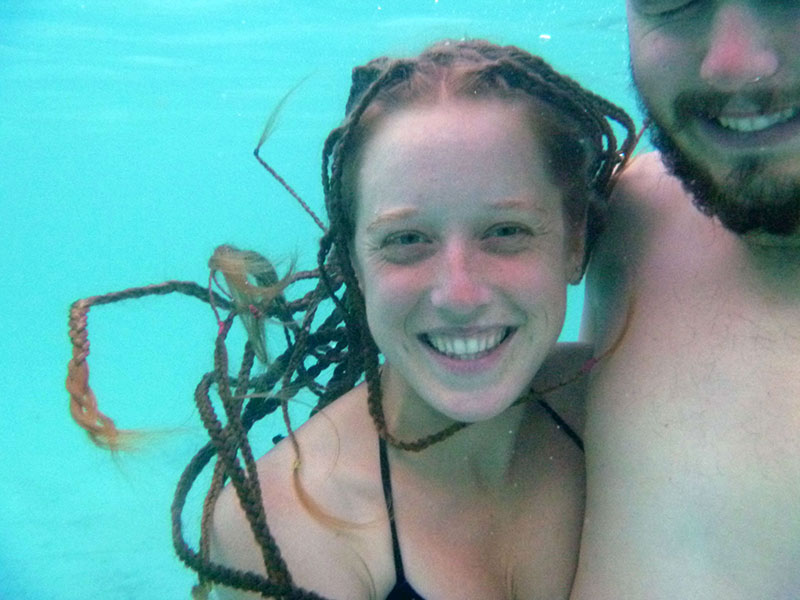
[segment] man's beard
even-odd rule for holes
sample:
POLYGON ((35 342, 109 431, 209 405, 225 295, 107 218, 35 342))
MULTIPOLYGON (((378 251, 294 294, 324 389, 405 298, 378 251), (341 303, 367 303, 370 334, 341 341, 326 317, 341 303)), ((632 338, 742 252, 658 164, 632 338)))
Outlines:
POLYGON ((781 236, 796 235, 800 230, 800 178, 772 175, 767 172, 769 159, 751 157, 742 159, 721 182, 715 182, 710 172, 680 148, 666 129, 653 116, 641 100, 641 104, 650 121, 651 142, 661 153, 663 161, 668 170, 682 181, 684 187, 692 196, 694 205, 704 214, 717 217, 725 227, 737 234, 760 232, 781 236))

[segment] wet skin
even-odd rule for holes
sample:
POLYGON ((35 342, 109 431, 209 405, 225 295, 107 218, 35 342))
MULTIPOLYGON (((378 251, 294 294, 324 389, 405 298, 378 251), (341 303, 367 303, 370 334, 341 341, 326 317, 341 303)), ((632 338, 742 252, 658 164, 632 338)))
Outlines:
POLYGON ((758 1, 723 2, 708 0, 630 0, 628 6, 632 63, 637 87, 655 119, 674 135, 677 142, 693 160, 701 162, 720 181, 732 165, 746 156, 757 156, 769 159, 769 173, 800 176, 800 5, 794 2, 758 1))
MULTIPOLYGON (((608 228, 599 242, 588 273, 584 336, 604 348, 617 340, 626 319, 630 325, 615 354, 592 372, 585 441, 587 453, 587 504, 580 563, 572 600, 780 599, 797 597, 800 586, 800 403, 800 249, 797 232, 781 236, 755 232, 739 236, 697 209, 681 183, 667 172, 655 152, 638 158, 627 168, 612 197, 608 228)), ((800 177, 800 6, 796 1, 628 0, 632 61, 636 82, 650 112, 694 165, 705 170, 736 202, 749 199, 727 186, 731 173, 748 161, 757 167, 747 190, 759 210, 769 210, 774 197, 764 191, 794 185, 800 177)))
POLYGON ((502 412, 522 394, 556 340, 563 323, 566 286, 580 262, 580 244, 567 238, 560 190, 550 182, 539 147, 526 120, 526 107, 502 102, 454 101, 439 105, 407 109, 387 117, 366 145, 359 175, 354 261, 366 302, 370 330, 392 369, 399 397, 428 406, 454 420, 469 421, 488 419, 502 412))
MULTIPOLYGON (((399 439, 414 440, 437 431, 456 420, 473 422, 456 434, 417 453, 389 447, 394 515, 406 578, 426 598, 514 598, 520 600, 566 600, 576 568, 585 486, 582 452, 537 401, 512 405, 535 382, 537 389, 552 389, 546 399, 574 430, 581 431, 585 377, 560 386, 565 374, 577 373, 591 355, 591 348, 578 344, 554 345, 563 323, 567 283, 581 272, 583 231, 566 232, 561 189, 552 183, 534 130, 539 107, 508 101, 449 99, 441 103, 409 107, 382 115, 369 133, 356 174, 355 239, 350 253, 365 301, 370 330, 385 359, 381 372, 382 404, 388 431, 399 439)), ((296 433, 302 461, 286 439, 257 461, 267 519, 296 584, 333 598, 385 598, 395 582, 395 567, 378 455, 378 434, 368 406, 367 386, 362 383, 310 418, 296 433), (313 512, 292 479, 296 472, 304 494, 319 507, 313 512), (348 524, 332 525, 330 515, 348 524)), ((212 558, 224 564, 264 574, 264 562, 231 487, 224 489, 215 512, 211 543, 212 558)), ((257 595, 220 588, 219 599, 253 600, 257 595)))
POLYGON ((628 9, 633 74, 643 102, 658 127, 657 144, 690 187, 697 203, 739 233, 773 233, 779 236, 772 243, 800 244, 800 142, 800 5, 792 2, 761 2, 694 0, 629 0, 628 9))

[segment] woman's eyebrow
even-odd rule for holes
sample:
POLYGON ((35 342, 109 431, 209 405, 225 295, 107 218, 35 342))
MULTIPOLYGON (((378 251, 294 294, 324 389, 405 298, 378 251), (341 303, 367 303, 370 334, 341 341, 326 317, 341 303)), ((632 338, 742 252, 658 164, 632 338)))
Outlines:
POLYGON ((545 216, 549 214, 551 209, 550 205, 536 199, 528 195, 522 194, 499 199, 489 205, 492 210, 497 211, 516 211, 530 213, 534 213, 541 216, 545 216))
MULTIPOLYGON (((418 214, 420 209, 413 207, 400 207, 388 209, 377 214, 369 223, 366 227, 366 231, 370 233, 392 222, 410 218, 418 214)), ((528 212, 544 212, 531 199, 525 196, 514 196, 503 198, 491 203, 489 207, 494 210, 500 211, 507 210, 516 210, 528 212)))
POLYGON ((492 208, 500 210, 512 209, 525 210, 530 210, 533 206, 533 204, 529 198, 518 196, 511 196, 513 197, 503 198, 491 203, 492 208))
POLYGON ((398 208, 394 208, 383 211, 377 214, 366 227, 367 232, 370 232, 381 227, 387 223, 404 219, 406 219, 418 213, 418 209, 411 207, 402 207, 398 208))

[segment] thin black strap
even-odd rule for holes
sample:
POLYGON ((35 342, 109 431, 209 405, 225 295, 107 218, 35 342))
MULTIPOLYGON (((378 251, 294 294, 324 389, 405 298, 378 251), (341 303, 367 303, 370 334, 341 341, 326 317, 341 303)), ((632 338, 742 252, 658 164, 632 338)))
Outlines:
POLYGON ((538 402, 555 422, 564 432, 577 446, 584 453, 584 445, 582 439, 544 399, 540 398, 538 402))
POLYGON ((393 508, 393 498, 391 482, 391 478, 386 441, 379 435, 379 444, 380 466, 384 496, 389 518, 391 532, 396 578, 397 582, 405 581, 405 578, 396 527, 393 508))

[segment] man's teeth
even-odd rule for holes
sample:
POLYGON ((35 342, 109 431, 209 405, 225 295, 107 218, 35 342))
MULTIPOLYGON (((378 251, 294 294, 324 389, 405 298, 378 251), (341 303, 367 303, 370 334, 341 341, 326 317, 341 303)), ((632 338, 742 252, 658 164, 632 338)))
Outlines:
POLYGON ((769 115, 762 115, 751 117, 738 118, 718 116, 719 123, 725 128, 740 132, 754 132, 763 130, 780 123, 785 122, 795 117, 799 113, 800 109, 796 108, 789 108, 779 112, 769 115))
POLYGON ((473 359, 493 349, 503 341, 508 331, 507 327, 478 335, 466 336, 459 336, 439 334, 427 334, 425 338, 431 346, 440 353, 452 358, 464 360, 473 359))

